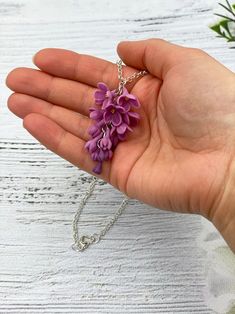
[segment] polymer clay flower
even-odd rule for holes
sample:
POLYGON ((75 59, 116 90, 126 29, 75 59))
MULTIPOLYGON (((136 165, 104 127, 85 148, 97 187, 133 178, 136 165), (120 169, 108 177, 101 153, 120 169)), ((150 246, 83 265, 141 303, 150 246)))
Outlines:
POLYGON ((116 90, 111 91, 105 83, 98 83, 97 85, 98 89, 94 95, 97 108, 94 107, 90 108, 90 118, 96 122, 90 127, 88 131, 92 138, 84 145, 90 154, 93 161, 97 161, 97 163, 93 169, 93 172, 100 175, 102 171, 102 163, 112 158, 114 150, 120 141, 124 141, 126 136, 127 131, 133 131, 131 127, 136 125, 140 117, 138 113, 130 110, 133 106, 139 108, 140 104, 136 96, 129 93, 125 87, 120 91, 116 90))
POLYGON ((102 108, 105 108, 107 104, 111 101, 114 95, 114 92, 109 90, 109 89, 105 83, 100 82, 100 83, 97 84, 98 89, 95 93, 94 96, 96 104, 101 105, 102 105, 102 108))
POLYGON ((111 125, 117 126, 121 124, 122 120, 122 114, 125 113, 125 109, 123 107, 115 105, 112 103, 110 103, 110 104, 106 106, 104 113, 104 120, 106 124, 111 123, 113 124, 111 125))
POLYGON ((130 110, 132 106, 135 107, 139 108, 140 106, 140 104, 136 96, 129 94, 129 93, 125 87, 123 87, 123 93, 119 96, 117 100, 117 104, 125 109, 126 112, 130 110))

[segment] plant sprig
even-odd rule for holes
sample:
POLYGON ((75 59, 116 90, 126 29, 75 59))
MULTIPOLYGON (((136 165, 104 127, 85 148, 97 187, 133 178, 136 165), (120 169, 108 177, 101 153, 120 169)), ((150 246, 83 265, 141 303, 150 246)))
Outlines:
POLYGON ((226 3, 227 5, 220 3, 219 4, 222 8, 229 12, 230 16, 222 15, 224 14, 215 13, 215 15, 224 18, 218 22, 210 27, 210 28, 218 34, 218 37, 224 38, 229 42, 235 42, 235 37, 234 32, 232 35, 231 26, 235 29, 235 4, 233 4, 231 5, 228 0, 226 0, 226 3))

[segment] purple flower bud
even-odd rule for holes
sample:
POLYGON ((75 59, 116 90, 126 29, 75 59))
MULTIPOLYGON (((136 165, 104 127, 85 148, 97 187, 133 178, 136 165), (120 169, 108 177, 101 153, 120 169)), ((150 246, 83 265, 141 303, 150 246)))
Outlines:
POLYGON ((89 111, 90 111, 90 115, 89 115, 91 119, 98 121, 102 120, 103 118, 103 111, 97 108, 90 108, 89 111))
POLYGON ((86 142, 85 147, 90 153, 92 153, 96 151, 97 149, 97 143, 102 136, 102 133, 99 134, 99 135, 92 139, 86 142))
POLYGON ((101 174, 102 170, 102 162, 98 162, 94 168, 93 167, 93 172, 97 174, 101 174))
POLYGON ((104 160, 108 160, 112 158, 113 153, 110 149, 109 152, 107 149, 104 153, 100 148, 100 151, 98 153, 99 157, 96 159, 92 159, 97 161, 98 161, 98 162, 94 168, 93 167, 93 172, 97 174, 101 174, 102 170, 102 163, 104 160))
POLYGON ((89 129, 88 133, 93 137, 95 137, 99 135, 100 133, 100 128, 96 125, 92 125, 89 129))
POLYGON ((109 136, 110 136, 110 130, 107 126, 106 130, 105 135, 100 141, 99 139, 99 145, 101 149, 106 150, 110 150, 112 146, 112 143, 109 136))

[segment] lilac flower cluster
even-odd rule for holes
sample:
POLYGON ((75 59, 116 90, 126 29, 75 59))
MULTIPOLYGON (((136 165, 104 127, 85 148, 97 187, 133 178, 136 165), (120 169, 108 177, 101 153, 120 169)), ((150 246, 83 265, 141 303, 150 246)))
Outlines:
POLYGON ((131 127, 135 126, 140 118, 138 112, 131 111, 132 107, 140 108, 140 104, 137 98, 133 95, 128 93, 127 89, 123 86, 122 92, 119 96, 115 90, 110 91, 106 84, 101 82, 97 84, 98 89, 94 94, 96 107, 90 108, 90 118, 96 122, 90 127, 89 132, 92 138, 92 139, 88 141, 85 146, 94 161, 97 161, 97 165, 93 169, 93 173, 100 174, 102 171, 102 162, 111 159, 115 148, 120 141, 124 141, 127 131, 133 131, 131 127))

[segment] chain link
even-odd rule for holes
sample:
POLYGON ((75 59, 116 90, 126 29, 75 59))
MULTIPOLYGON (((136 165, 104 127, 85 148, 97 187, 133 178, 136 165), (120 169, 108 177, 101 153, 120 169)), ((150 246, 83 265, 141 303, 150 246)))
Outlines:
MULTIPOLYGON (((80 202, 79 206, 75 214, 72 225, 73 229, 73 235, 74 243, 72 246, 73 249, 77 251, 83 251, 92 244, 100 241, 100 240, 108 231, 114 224, 122 213, 128 204, 129 197, 125 197, 117 210, 112 218, 110 219, 99 233, 94 233, 90 236, 86 235, 79 236, 78 225, 79 219, 84 208, 88 200, 91 196, 94 190, 95 186, 97 182, 97 178, 93 176, 92 180, 88 188, 80 202)), ((122 60, 117 61, 119 85, 116 91, 117 95, 122 94, 123 88, 126 84, 131 82, 138 78, 147 74, 147 71, 143 70, 139 72, 136 72, 126 78, 123 77, 123 67, 122 60)))
POLYGON ((117 93, 118 95, 122 94, 123 88, 127 83, 130 83, 134 81, 134 80, 139 78, 147 74, 148 72, 146 70, 142 70, 138 72, 133 73, 133 74, 126 78, 123 77, 123 65, 122 60, 118 60, 116 63, 118 68, 118 73, 119 85, 117 89, 117 93))

